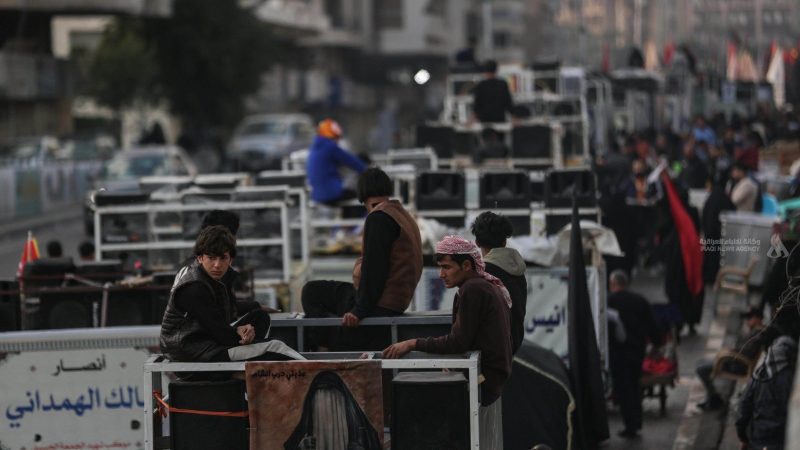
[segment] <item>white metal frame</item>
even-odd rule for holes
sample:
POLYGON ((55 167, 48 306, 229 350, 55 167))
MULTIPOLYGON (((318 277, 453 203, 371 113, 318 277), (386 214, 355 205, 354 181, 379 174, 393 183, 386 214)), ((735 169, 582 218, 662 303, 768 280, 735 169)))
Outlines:
MULTIPOLYGON (((468 373, 468 378, 470 413, 470 447, 474 450, 479 450, 480 435, 479 418, 479 394, 478 381, 480 370, 480 352, 473 351, 462 355, 435 355, 418 352, 412 352, 404 359, 380 359, 382 370, 439 369, 449 369, 453 370, 466 369, 468 373)), ((245 362, 203 363, 187 363, 167 362, 162 355, 150 356, 144 366, 144 383, 145 401, 144 414, 145 450, 154 450, 162 447, 161 442, 168 436, 163 436, 161 429, 156 429, 154 402, 152 393, 156 391, 163 392, 165 387, 163 374, 169 372, 201 372, 220 371, 241 372, 245 370, 245 362), (156 440, 160 441, 156 447, 156 440)), ((303 353, 304 356, 317 362, 332 362, 363 361, 360 357, 362 353, 303 353)), ((378 360, 376 352, 366 352, 368 360, 378 360)))
POLYGON ((94 235, 96 258, 101 261, 103 251, 138 250, 182 249, 191 249, 195 242, 186 240, 158 241, 153 241, 133 243, 109 244, 102 242, 101 233, 101 215, 109 214, 144 213, 149 214, 160 212, 205 211, 215 209, 234 210, 275 208, 280 210, 281 220, 281 237, 277 238, 253 239, 237 239, 237 247, 282 246, 283 272, 281 279, 276 281, 290 282, 291 273, 291 258, 288 240, 289 232, 287 206, 285 202, 277 201, 243 202, 218 202, 212 201, 201 203, 191 204, 169 203, 115 206, 99 206, 94 208, 94 235))

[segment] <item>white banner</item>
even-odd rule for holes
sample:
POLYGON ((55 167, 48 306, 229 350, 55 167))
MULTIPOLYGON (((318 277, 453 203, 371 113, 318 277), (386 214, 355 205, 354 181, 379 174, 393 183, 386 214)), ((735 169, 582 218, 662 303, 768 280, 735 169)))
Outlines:
POLYGON ((5 360, 0 361, 0 412, 2 419, 0 426, 0 450, 119 449, 144 449, 142 415, 145 396, 150 394, 142 391, 142 367, 148 355, 148 351, 129 348, 43 351, 7 354, 5 360))
MULTIPOLYGON (((565 360, 568 356, 568 339, 567 326, 568 314, 567 307, 568 285, 567 271, 563 270, 548 273, 544 271, 538 271, 528 276, 528 295, 524 325, 525 339, 555 352, 560 357, 565 360)), ((598 276, 598 270, 592 267, 587 269, 587 287, 591 302, 592 314, 601 357, 605 362, 606 342, 605 302, 601 293, 603 289, 598 276)))

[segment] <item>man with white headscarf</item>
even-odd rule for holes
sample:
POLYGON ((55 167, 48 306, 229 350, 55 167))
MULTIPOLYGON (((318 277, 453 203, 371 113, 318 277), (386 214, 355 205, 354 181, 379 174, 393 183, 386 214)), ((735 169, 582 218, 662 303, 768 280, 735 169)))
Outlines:
POLYGON ((408 340, 394 344, 383 351, 383 358, 400 358, 413 350, 442 354, 458 354, 476 350, 480 352, 480 368, 481 372, 479 429, 480 448, 490 450, 503 449, 502 403, 499 399, 512 370, 512 344, 510 321, 512 301, 508 291, 499 279, 485 271, 485 264, 480 250, 475 243, 459 236, 446 236, 436 247, 435 261, 440 268, 440 277, 447 288, 458 288, 453 305, 451 330, 449 335, 408 340))
POLYGON ((454 354, 477 350, 481 351, 480 364, 482 374, 485 380, 481 385, 481 404, 488 407, 501 396, 503 386, 510 374, 512 366, 511 336, 509 319, 511 300, 507 290, 499 279, 485 272, 485 265, 480 250, 475 243, 458 236, 447 236, 437 244, 435 259, 440 269, 440 276, 447 288, 458 288, 453 305, 453 323, 449 335, 401 341, 383 350, 383 358, 400 358, 414 350, 431 353, 454 354))

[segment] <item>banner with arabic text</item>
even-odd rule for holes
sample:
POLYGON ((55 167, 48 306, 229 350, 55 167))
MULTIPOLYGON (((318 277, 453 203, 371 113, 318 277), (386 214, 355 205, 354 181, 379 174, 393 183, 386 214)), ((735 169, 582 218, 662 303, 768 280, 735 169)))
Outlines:
POLYGON ((0 363, 0 450, 118 449, 143 449, 142 411, 144 407, 145 394, 142 390, 142 367, 148 355, 148 351, 129 348, 112 349, 39 351, 6 354, 0 363))

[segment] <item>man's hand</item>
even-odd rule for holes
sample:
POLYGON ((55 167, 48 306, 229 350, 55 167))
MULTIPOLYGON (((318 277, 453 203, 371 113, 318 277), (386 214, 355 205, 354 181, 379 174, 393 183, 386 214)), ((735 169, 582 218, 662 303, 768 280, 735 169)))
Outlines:
POLYGON ((347 312, 343 317, 342 322, 342 326, 347 327, 356 327, 360 324, 360 319, 356 315, 351 312, 347 312))
POLYGON ((248 324, 249 325, 245 325, 237 327, 236 330, 237 333, 241 338, 239 342, 240 344, 244 345, 252 343, 255 337, 255 330, 253 326, 248 324))
POLYGON ((416 339, 408 340, 396 343, 390 346, 383 350, 382 355, 384 359, 397 359, 401 358, 407 354, 415 349, 416 343, 416 339))

